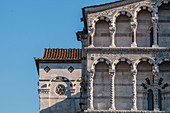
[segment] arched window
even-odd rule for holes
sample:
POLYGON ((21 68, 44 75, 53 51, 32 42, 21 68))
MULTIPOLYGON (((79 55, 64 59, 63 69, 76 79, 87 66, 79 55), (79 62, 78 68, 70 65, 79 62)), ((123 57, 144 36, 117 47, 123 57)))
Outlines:
POLYGON ((148 110, 153 110, 154 106, 153 97, 153 92, 150 88, 148 91, 147 101, 148 99, 148 110))
POLYGON ((99 62, 95 67, 95 72, 93 86, 93 91, 94 101, 93 99, 94 105, 94 109, 97 110, 108 110, 110 106, 110 84, 111 76, 109 76, 109 65, 107 63, 103 62, 99 62))
POLYGON ((96 24, 95 29, 94 44, 95 47, 109 47, 111 43, 111 39, 109 29, 109 23, 104 20, 99 20, 96 24))
POLYGON ((153 26, 150 30, 150 47, 152 47, 153 43, 153 26))
POLYGON ((158 99, 159 109, 162 110, 162 101, 161 94, 161 90, 159 88, 158 93, 158 99))

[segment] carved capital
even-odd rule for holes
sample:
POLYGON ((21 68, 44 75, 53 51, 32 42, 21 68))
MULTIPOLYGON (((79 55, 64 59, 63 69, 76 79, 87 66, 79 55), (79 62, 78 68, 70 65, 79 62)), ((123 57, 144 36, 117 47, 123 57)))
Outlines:
POLYGON ((135 29, 137 29, 137 23, 135 22, 131 22, 131 28, 133 32, 135 29))
POLYGON ((153 72, 153 75, 156 76, 159 74, 159 68, 156 66, 155 66, 152 72, 153 72))
POLYGON ((137 72, 136 68, 135 70, 134 68, 131 72, 133 76, 136 76, 137 72))
POLYGON ((109 70, 109 75, 114 76, 115 74, 115 70, 109 70))
POLYGON ((154 24, 158 23, 159 18, 157 14, 155 14, 152 18, 152 23, 154 24))
POLYGON ((90 36, 93 36, 95 31, 95 28, 91 26, 88 27, 88 32, 90 36))
POLYGON ((116 28, 112 26, 110 27, 109 28, 110 33, 114 33, 116 28))

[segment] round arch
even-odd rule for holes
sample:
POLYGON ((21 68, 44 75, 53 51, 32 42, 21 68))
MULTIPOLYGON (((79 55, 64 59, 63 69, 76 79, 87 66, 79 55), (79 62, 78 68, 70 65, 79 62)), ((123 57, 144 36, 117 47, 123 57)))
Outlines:
POLYGON ((170 57, 163 57, 165 58, 161 58, 155 63, 158 65, 159 65, 166 61, 170 61, 170 57))
POLYGON ((151 13, 152 17, 154 15, 154 11, 153 8, 149 7, 151 6, 145 5, 140 5, 135 11, 135 18, 137 18, 137 16, 141 10, 146 10, 151 13))
POLYGON ((133 69, 133 65, 131 61, 129 59, 125 58, 119 58, 119 59, 114 61, 113 66, 114 64, 114 69, 118 63, 123 61, 130 65, 131 72, 133 69))
POLYGON ((96 23, 101 20, 103 20, 109 23, 109 26, 112 27, 112 23, 111 19, 108 18, 110 17, 104 16, 98 16, 98 17, 94 19, 92 23, 92 27, 95 28, 96 23))
POLYGON ((126 15, 128 18, 129 16, 130 22, 134 22, 133 17, 131 13, 127 11, 119 11, 119 12, 115 14, 114 19, 115 17, 114 21, 115 19, 114 23, 116 23, 117 18, 121 15, 126 15))
POLYGON ((153 59, 149 58, 142 58, 138 60, 134 63, 134 64, 137 68, 138 64, 144 61, 147 62, 152 65, 152 68, 156 67, 155 66, 155 61, 153 59))
POLYGON ((170 4, 170 1, 163 0, 159 0, 159 1, 156 5, 158 8, 163 5, 166 4, 170 4))
POLYGON ((112 67, 111 63, 108 59, 104 58, 100 58, 96 60, 92 63, 91 70, 94 70, 97 63, 98 64, 100 62, 104 62, 109 65, 109 69, 112 69, 112 67))
POLYGON ((59 80, 65 82, 69 82, 70 84, 70 86, 74 84, 67 78, 62 76, 57 76, 57 77, 50 79, 49 84, 48 82, 47 87, 50 87, 51 86, 51 82, 54 81, 59 80))

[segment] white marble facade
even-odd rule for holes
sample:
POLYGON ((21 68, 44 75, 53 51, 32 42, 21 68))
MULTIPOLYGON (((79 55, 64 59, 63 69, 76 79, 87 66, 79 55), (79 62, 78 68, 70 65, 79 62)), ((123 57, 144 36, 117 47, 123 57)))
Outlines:
POLYGON ((170 28, 170 0, 123 0, 107 4, 87 7, 83 7, 83 14, 84 30, 77 33, 77 38, 82 44, 81 62, 77 63, 55 63, 51 64, 45 63, 39 63, 39 77, 41 81, 39 81, 40 109, 41 113, 73 113, 78 112, 97 113, 104 112, 108 113, 121 112, 141 112, 145 113, 152 112, 170 112, 170 36, 169 32, 170 28), (57 84, 62 84, 66 87, 68 86, 64 96, 55 95, 54 90, 57 84), (77 82, 74 88, 63 81, 57 82, 56 77, 60 75, 72 82, 77 82), (49 73, 43 72, 46 66, 52 67, 49 73), (73 73, 68 72, 69 65, 75 68, 73 73), (41 88, 44 84, 48 84, 46 88, 41 88), (49 109, 45 111, 42 109, 49 109), (81 77, 80 81, 77 80, 81 77), (74 94, 70 93, 74 91, 74 94))

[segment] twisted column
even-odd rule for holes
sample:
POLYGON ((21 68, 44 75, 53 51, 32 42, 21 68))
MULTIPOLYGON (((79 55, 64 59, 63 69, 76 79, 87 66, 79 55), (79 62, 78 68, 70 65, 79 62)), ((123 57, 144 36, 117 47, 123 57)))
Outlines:
POLYGON ((110 47, 116 47, 115 44, 115 40, 116 28, 112 26, 112 27, 109 28, 111 34, 112 40, 110 47))
POLYGON ((111 94, 110 92, 111 96, 111 108, 110 106, 109 110, 116 110, 115 105, 115 87, 114 83, 115 79, 115 70, 111 70, 113 71, 109 72, 109 74, 111 77, 111 94))
POLYGON ((132 80, 133 84, 133 89, 132 94, 133 92, 133 97, 132 101, 133 107, 131 110, 137 110, 137 91, 136 86, 137 82, 136 78, 137 74, 137 70, 133 70, 132 72, 133 78, 133 82, 132 80))
POLYGON ((94 47, 94 35, 95 29, 93 27, 89 27, 88 31, 90 42, 90 46, 88 47, 94 47))
POLYGON ((137 47, 136 38, 137 27, 137 23, 135 22, 131 22, 131 26, 132 34, 132 42, 131 47, 137 47))
POLYGON ((154 17, 152 17, 153 29, 153 34, 154 38, 152 47, 158 47, 158 29, 157 31, 158 27, 158 20, 159 18, 157 14, 156 13, 154 17))
POLYGON ((159 71, 158 67, 156 67, 153 69, 154 81, 154 111, 159 111, 160 109, 159 110, 158 96, 158 79, 159 71))
POLYGON ((94 110, 93 101, 93 85, 94 71, 92 69, 90 73, 89 76, 90 74, 89 79, 89 88, 88 86, 89 90, 89 106, 88 110, 94 110))

